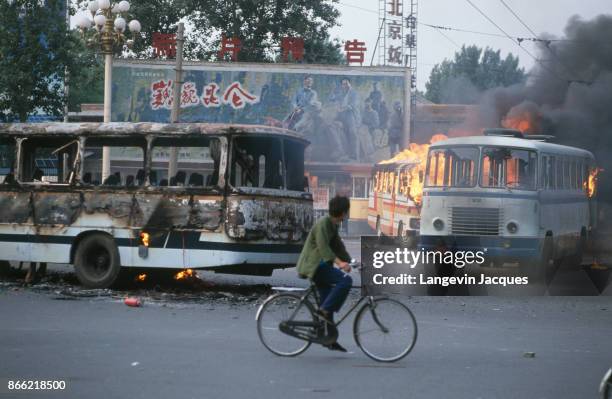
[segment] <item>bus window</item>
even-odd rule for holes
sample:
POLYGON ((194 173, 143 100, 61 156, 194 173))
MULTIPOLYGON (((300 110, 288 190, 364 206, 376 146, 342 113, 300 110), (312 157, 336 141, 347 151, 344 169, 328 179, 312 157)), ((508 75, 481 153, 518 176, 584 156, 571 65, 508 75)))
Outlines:
POLYGON ((76 158, 78 147, 78 142, 75 138, 67 137, 41 137, 37 138, 27 139, 23 142, 22 149, 21 176, 21 182, 48 183, 55 183, 64 184, 68 183, 76 167, 76 158))
POLYGON ((152 150, 152 171, 150 177, 151 185, 156 186, 183 187, 199 188, 206 187, 213 187, 217 185, 219 176, 220 154, 220 143, 218 138, 203 137, 193 138, 172 138, 160 137, 155 139, 152 150), (170 170, 171 154, 174 148, 177 152, 176 169, 170 177, 170 170))
POLYGON ((14 170, 15 164, 16 145, 13 139, 9 139, 0 141, 0 184, 11 184, 15 182, 14 170))
POLYGON ((550 156, 547 156, 546 171, 546 189, 549 190, 554 190, 555 188, 555 183, 554 162, 554 157, 550 156))
POLYGON ((124 138, 109 137, 105 138, 96 137, 86 139, 82 172, 82 183, 86 185, 101 186, 133 187, 145 185, 145 166, 144 157, 146 145, 146 141, 143 137, 133 139, 128 137, 124 138), (103 146, 108 146, 110 149, 110 175, 103 180, 102 177, 102 160, 103 146))
MULTIPOLYGON (((232 144, 232 154, 230 168, 230 177, 229 182, 234 187, 258 187, 276 189, 284 189, 285 185, 284 180, 285 168, 283 164, 283 155, 281 149, 281 143, 280 139, 271 137, 254 136, 252 137, 235 137, 232 144), (264 158, 263 166, 265 169, 263 175, 259 169, 262 154, 264 158), (264 176, 262 181, 260 176, 264 176)), ((299 186, 302 187, 299 191, 303 191, 303 168, 299 176, 299 186)), ((297 173, 294 167, 292 171, 292 177, 297 178, 297 173)), ((298 183, 292 184, 292 187, 298 187, 298 183)))
POLYGON ((304 191, 304 144, 290 140, 284 140, 284 157, 286 164, 287 188, 288 190, 297 191, 304 191))
POLYGON ((564 188, 563 177, 563 159, 559 157, 555 157, 555 189, 560 190, 564 188))
POLYGON ((573 191, 577 189, 577 178, 576 167, 576 163, 575 159, 571 159, 570 162, 569 168, 570 180, 570 187, 573 191))
POLYGON ((576 172, 577 176, 577 189, 582 191, 583 187, 584 165, 584 164, 585 163, 581 160, 577 162, 577 168, 576 172))
POLYGON ((563 187, 567 190, 571 189, 572 187, 572 183, 570 169, 570 160, 566 158, 566 159, 563 160, 563 187))
POLYGON ((476 185, 476 174, 479 149, 475 147, 457 147, 452 149, 435 149, 430 151, 428 159, 428 168, 426 172, 426 185, 432 187, 472 187, 476 185))
POLYGON ((535 189, 535 174, 537 159, 536 153, 532 151, 508 148, 494 147, 487 147, 483 149, 482 162, 482 175, 481 184, 483 187, 500 188, 513 188, 531 190, 535 189))
POLYGON ((548 181, 548 167, 547 169, 548 163, 548 156, 543 154, 542 154, 540 158, 540 164, 539 177, 538 188, 543 190, 547 189, 548 181))

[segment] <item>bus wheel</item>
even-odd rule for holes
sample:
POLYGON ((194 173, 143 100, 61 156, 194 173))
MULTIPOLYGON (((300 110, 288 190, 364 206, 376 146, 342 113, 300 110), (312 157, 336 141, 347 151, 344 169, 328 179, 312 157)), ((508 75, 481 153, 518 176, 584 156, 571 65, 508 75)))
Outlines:
POLYGON ((529 281, 529 286, 536 287, 541 291, 546 289, 546 286, 551 282, 549 281, 552 277, 552 271, 555 266, 551 265, 553 258, 553 242, 552 237, 546 236, 543 243, 539 258, 531 261, 521 262, 520 265, 520 271, 522 276, 528 277, 529 281))
POLYGON ((2 261, 4 260, 0 261, 0 275, 5 276, 3 275, 8 275, 10 271, 10 263, 7 261, 2 261))
POLYGON ((582 263, 583 257, 587 243, 586 230, 582 229, 580 236, 576 243, 576 248, 574 254, 570 256, 568 261, 571 266, 576 269, 580 267, 582 263))
POLYGON ((414 247, 415 243, 415 241, 414 236, 410 230, 404 229, 403 221, 398 222, 398 228, 397 235, 399 240, 399 244, 407 247, 410 248, 414 247))
POLYGON ((85 286, 91 288, 109 288, 116 280, 120 271, 120 259, 117 247, 113 238, 105 234, 93 234, 84 238, 79 244, 75 254, 75 259, 74 263, 76 275, 80 282, 85 286))
POLYGON ((381 223, 380 216, 377 216, 376 223, 376 235, 379 237, 383 236, 381 228, 381 223))

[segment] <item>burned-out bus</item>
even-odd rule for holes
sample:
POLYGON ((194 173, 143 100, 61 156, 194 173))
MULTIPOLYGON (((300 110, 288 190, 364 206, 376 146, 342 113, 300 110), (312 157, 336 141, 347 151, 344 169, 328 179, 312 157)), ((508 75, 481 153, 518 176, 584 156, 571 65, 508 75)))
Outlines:
POLYGON ((546 137, 523 135, 517 131, 501 129, 490 129, 482 136, 454 138, 438 142, 430 146, 426 168, 420 231, 421 248, 432 249, 443 247, 458 250, 485 251, 485 260, 495 264, 518 263, 524 275, 539 279, 545 276, 546 268, 555 260, 571 256, 574 264, 579 264, 589 234, 596 224, 595 179, 598 171, 593 154, 585 150, 543 141, 546 137))
POLYGON ((304 188, 304 149, 308 143, 298 134, 289 130, 265 126, 228 125, 195 123, 164 124, 152 123, 50 123, 46 124, 0 124, 0 261, 71 263, 81 283, 89 287, 106 287, 112 284, 124 267, 165 268, 205 268, 220 272, 269 275, 274 268, 294 266, 312 222, 312 197, 304 188), (102 177, 103 147, 110 148, 110 174, 102 177))

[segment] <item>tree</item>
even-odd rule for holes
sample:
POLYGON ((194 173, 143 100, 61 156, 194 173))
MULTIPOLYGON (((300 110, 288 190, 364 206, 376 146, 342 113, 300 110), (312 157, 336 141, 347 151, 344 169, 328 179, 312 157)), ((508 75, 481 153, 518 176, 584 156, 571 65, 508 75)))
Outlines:
POLYGON ((524 68, 519 68, 519 58, 509 54, 503 60, 500 55, 500 50, 495 51, 488 47, 483 49, 473 45, 471 46, 462 46, 461 50, 455 53, 454 60, 445 60, 441 63, 435 65, 431 72, 429 80, 426 84, 426 98, 436 103, 476 103, 482 91, 496 87, 504 87, 523 82, 526 77, 524 68))
POLYGON ((48 0, 44 3, 37 0, 13 0, 0 2, 0 120, 26 122, 29 115, 38 112, 59 116, 63 113, 64 104, 63 79, 66 68, 73 76, 77 76, 83 61, 78 50, 80 45, 78 37, 72 34, 66 25, 65 16, 65 0, 48 0))
POLYGON ((79 74, 74 76, 69 76, 69 94, 68 99, 70 111, 80 111, 80 105, 84 103, 103 103, 104 99, 104 65, 102 56, 95 53, 95 50, 82 48, 80 53, 82 58, 87 61, 87 68, 81 68, 79 74))

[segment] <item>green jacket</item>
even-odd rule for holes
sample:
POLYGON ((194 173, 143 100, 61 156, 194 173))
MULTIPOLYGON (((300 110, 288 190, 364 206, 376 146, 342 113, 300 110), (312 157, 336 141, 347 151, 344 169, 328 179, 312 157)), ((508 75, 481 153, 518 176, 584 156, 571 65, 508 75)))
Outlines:
POLYGON ((321 261, 332 262, 336 257, 348 263, 351 259, 338 233, 338 227, 334 224, 329 216, 325 216, 316 223, 308 235, 297 264, 297 269, 298 273, 301 278, 312 278, 314 275, 318 266, 321 261))

